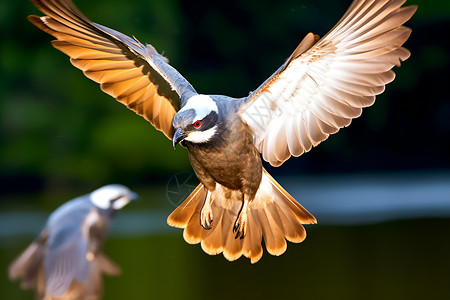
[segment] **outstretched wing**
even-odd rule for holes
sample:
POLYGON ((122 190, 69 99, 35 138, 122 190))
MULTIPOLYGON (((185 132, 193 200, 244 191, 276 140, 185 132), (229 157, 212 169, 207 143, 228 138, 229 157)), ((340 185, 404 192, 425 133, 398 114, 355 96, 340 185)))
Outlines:
POLYGON ((40 285, 41 269, 43 265, 43 262, 47 252, 46 242, 48 238, 48 228, 44 228, 43 230, 35 240, 13 261, 9 267, 9 278, 13 280, 21 277, 22 281, 21 287, 26 289, 31 288, 35 288, 40 294, 40 285))
POLYGON ((392 67, 407 59, 410 55, 409 51, 401 46, 409 37, 411 30, 402 25, 416 12, 417 6, 401 7, 406 0, 355 0, 336 26, 321 39, 311 33, 307 35, 283 66, 278 70, 254 92, 250 94, 240 113, 243 119, 254 131, 254 144, 262 154, 264 159, 274 166, 279 166, 291 156, 299 156, 326 139, 341 128, 349 125, 352 119, 360 116, 363 108, 373 104, 377 95, 383 92, 386 84, 392 81, 395 76, 392 67))
POLYGON ((192 86, 150 45, 143 45, 138 41, 116 31, 90 21, 80 12, 70 0, 31 0, 46 16, 29 16, 28 20, 44 31, 54 36, 57 40, 52 41, 52 45, 69 56, 72 64, 83 71, 86 76, 101 85, 101 89, 146 119, 157 129, 163 132, 170 140, 173 134, 172 119, 181 106, 181 96, 185 93, 196 93, 192 86))

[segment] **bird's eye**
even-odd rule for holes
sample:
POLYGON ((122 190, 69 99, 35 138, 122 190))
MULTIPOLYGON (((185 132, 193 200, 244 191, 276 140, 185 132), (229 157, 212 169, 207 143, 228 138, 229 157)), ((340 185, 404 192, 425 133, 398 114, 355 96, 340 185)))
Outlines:
POLYGON ((196 122, 195 120, 194 127, 196 127, 197 128, 201 126, 201 123, 198 119, 196 122))

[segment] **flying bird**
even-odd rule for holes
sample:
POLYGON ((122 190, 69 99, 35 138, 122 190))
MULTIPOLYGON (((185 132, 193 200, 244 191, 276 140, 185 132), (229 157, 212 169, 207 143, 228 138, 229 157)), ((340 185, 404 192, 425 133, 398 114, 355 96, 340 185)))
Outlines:
POLYGON ((9 279, 22 278, 21 286, 25 289, 35 289, 36 299, 49 300, 92 300, 99 299, 102 294, 102 273, 116 275, 121 272, 120 268, 102 252, 102 246, 106 236, 109 225, 116 211, 122 208, 131 201, 137 199, 137 195, 124 186, 115 184, 104 186, 90 193, 68 201, 55 210, 49 217, 44 228, 38 236, 9 267, 9 279))
POLYGON ((412 31, 402 25, 416 12, 416 6, 401 7, 406 0, 355 0, 337 24, 322 38, 312 33, 307 34, 294 51, 275 73, 246 97, 234 98, 222 95, 202 95, 151 46, 107 27, 91 22, 68 0, 31 0, 46 16, 30 16, 29 20, 36 26, 55 37, 52 45, 69 56, 72 64, 83 71, 87 77, 99 83, 102 90, 144 118, 173 141, 174 148, 178 143, 187 148, 192 167, 201 182, 180 206, 174 210, 167 219, 168 225, 184 228, 183 237, 190 244, 201 243, 202 250, 211 255, 222 253, 230 261, 246 256, 254 263, 261 259, 263 237, 267 251, 273 255, 281 255, 287 248, 287 241, 298 243, 305 239, 306 233, 302 224, 316 224, 316 219, 280 186, 263 168, 261 158, 274 166, 279 166, 292 156, 300 156, 361 115, 362 108, 373 104, 376 96, 384 91, 385 85, 393 80, 395 75, 391 69, 410 57, 410 52, 402 46, 412 31))

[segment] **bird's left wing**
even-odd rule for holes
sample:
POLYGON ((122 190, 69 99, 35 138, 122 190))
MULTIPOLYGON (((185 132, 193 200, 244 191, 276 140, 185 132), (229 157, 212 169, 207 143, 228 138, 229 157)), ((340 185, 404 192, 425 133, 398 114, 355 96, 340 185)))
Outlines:
POLYGON ((410 57, 409 51, 401 46, 409 37, 411 30, 402 25, 416 12, 416 6, 401 7, 405 0, 355 0, 335 27, 321 39, 311 33, 306 36, 282 67, 247 98, 240 111, 242 119, 250 126, 254 133, 254 144, 262 154, 264 159, 274 166, 279 166, 291 156, 299 156, 326 139, 341 128, 349 125, 352 119, 360 115, 363 107, 371 106, 375 100, 375 96, 383 92, 385 85, 393 80, 395 75, 391 68, 410 57))
POLYGON ((186 92, 195 93, 193 87, 150 45, 144 45, 136 40, 109 28, 89 21, 75 6, 70 0, 31 0, 46 16, 29 16, 29 21, 44 31, 54 36, 57 40, 52 42, 53 46, 68 55, 72 64, 83 71, 87 77, 100 84, 103 91, 112 96, 138 114, 142 116, 171 139, 173 134, 172 119, 181 106, 181 95, 186 92))
POLYGON ((22 287, 28 288, 37 287, 39 284, 40 269, 41 269, 43 260, 47 252, 46 243, 48 236, 48 228, 44 228, 37 238, 13 261, 9 267, 9 279, 15 279, 21 277, 22 279, 22 287))

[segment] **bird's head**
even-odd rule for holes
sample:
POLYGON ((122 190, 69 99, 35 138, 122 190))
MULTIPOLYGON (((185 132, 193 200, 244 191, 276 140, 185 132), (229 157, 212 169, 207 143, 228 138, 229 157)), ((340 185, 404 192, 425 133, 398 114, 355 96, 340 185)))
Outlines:
POLYGON ((97 207, 101 209, 109 210, 110 209, 115 210, 119 210, 129 203, 131 201, 138 199, 138 195, 126 187, 122 185, 116 184, 110 184, 102 187, 94 191, 90 195, 90 201, 97 207))
POLYGON ((186 103, 174 117, 173 124, 175 131, 173 138, 173 146, 185 140, 186 141, 194 143, 205 143, 211 140, 218 131, 217 125, 218 127, 219 117, 217 103, 210 96, 204 95, 196 95, 188 99, 186 103))

